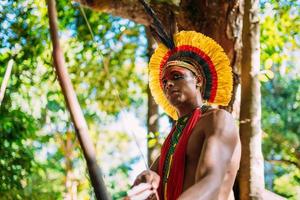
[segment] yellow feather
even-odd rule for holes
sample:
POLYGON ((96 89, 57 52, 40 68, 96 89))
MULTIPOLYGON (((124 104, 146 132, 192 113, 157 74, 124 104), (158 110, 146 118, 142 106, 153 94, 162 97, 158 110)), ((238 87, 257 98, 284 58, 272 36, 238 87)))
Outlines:
MULTIPOLYGON (((211 60, 214 65, 217 76, 217 89, 215 98, 213 102, 209 102, 207 103, 226 106, 230 101, 232 94, 233 82, 232 69, 230 66, 230 62, 222 47, 212 39, 200 33, 193 31, 182 31, 174 35, 174 40, 175 46, 189 45, 199 49, 209 56, 211 60)), ((175 120, 179 118, 176 110, 168 101, 164 94, 160 84, 160 65, 163 59, 168 52, 169 51, 163 44, 159 44, 158 47, 152 56, 149 63, 149 83, 151 92, 155 100, 164 110, 167 114, 175 120)))

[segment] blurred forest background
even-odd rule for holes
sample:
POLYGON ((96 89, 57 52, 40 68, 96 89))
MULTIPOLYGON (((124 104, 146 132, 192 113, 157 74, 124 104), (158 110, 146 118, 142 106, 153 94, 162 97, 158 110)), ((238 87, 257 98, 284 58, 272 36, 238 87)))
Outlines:
MULTIPOLYGON (((72 126, 52 65, 52 47, 50 39, 46 2, 37 0, 1 0, 0 5, 0 83, 2 82, 7 66, 12 64, 12 72, 0 110, 0 199, 87 199, 94 198, 86 169, 86 165, 72 126)), ((98 155, 99 163, 105 175, 106 185, 114 199, 120 199, 129 187, 135 174, 144 169, 144 161, 136 144, 138 142, 146 158, 148 149, 158 148, 162 139, 168 132, 168 120, 164 114, 159 114, 159 121, 163 128, 154 133, 147 133, 147 119, 148 93, 147 84, 148 38, 145 27, 129 20, 85 9, 83 13, 79 5, 67 0, 59 0, 57 5, 61 44, 63 48, 67 66, 90 130, 98 155), (92 30, 90 30, 84 18, 85 14, 92 30)), ((300 1, 262 0, 260 6, 261 78, 263 150, 265 162, 265 187, 288 199, 300 199, 300 43, 300 1)))

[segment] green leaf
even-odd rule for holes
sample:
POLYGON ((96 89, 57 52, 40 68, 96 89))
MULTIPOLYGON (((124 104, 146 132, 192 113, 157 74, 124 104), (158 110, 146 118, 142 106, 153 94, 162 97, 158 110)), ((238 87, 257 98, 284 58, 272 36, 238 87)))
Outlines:
POLYGON ((148 148, 152 148, 155 147, 155 146, 157 143, 158 142, 157 139, 153 138, 155 139, 150 139, 148 142, 148 148))
POLYGON ((269 79, 273 79, 274 78, 274 74, 273 71, 269 70, 265 70, 265 74, 269 79))
POLYGON ((61 108, 62 110, 62 108, 59 103, 55 100, 50 100, 49 102, 48 100, 47 107, 48 109, 54 112, 58 112, 61 108))
POLYGON ((265 62, 265 66, 264 64, 265 69, 270 69, 271 68, 273 64, 273 60, 270 58, 268 58, 265 62))
POLYGON ((261 82, 268 82, 269 80, 266 76, 265 74, 260 74, 259 73, 258 78, 261 82))

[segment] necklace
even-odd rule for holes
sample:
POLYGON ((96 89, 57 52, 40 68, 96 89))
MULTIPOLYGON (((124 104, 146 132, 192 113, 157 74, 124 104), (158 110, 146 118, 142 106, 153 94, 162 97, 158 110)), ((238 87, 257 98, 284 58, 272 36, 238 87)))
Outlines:
POLYGON ((190 118, 191 114, 190 114, 183 117, 179 118, 175 125, 176 127, 171 139, 171 143, 168 151, 166 157, 163 172, 163 182, 166 183, 168 179, 173 156, 174 153, 177 145, 179 141, 182 132, 186 125, 189 118, 190 118))
MULTIPOLYGON (((175 125, 175 129, 171 139, 170 146, 167 153, 164 164, 163 171, 163 182, 164 184, 167 183, 171 167, 174 153, 177 145, 182 134, 183 130, 186 126, 189 119, 192 115, 193 112, 186 115, 178 119, 175 125)), ((210 106, 202 105, 200 108, 202 114, 204 113, 211 108, 210 106)))
MULTIPOLYGON (((175 129, 170 142, 170 146, 167 153, 164 164, 163 171, 163 183, 165 184, 167 183, 171 167, 174 153, 177 145, 179 141, 182 134, 183 130, 186 126, 189 119, 192 115, 194 111, 193 112, 186 115, 178 119, 175 125, 175 129)), ((199 108, 195 108, 201 110, 201 113, 205 113, 210 107, 211 106, 207 106, 203 105, 199 108)))

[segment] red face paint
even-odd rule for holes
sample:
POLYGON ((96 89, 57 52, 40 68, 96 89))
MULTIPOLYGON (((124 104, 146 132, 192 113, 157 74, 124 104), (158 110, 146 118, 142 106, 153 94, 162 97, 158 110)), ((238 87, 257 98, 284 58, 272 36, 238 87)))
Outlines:
POLYGON ((162 77, 162 81, 163 83, 169 80, 177 80, 185 77, 187 72, 186 71, 184 68, 176 67, 168 67, 170 68, 166 69, 162 77))
POLYGON ((189 76, 188 75, 189 70, 186 69, 181 67, 175 66, 170 66, 172 67, 168 67, 163 73, 162 80, 162 84, 165 90, 165 86, 166 86, 168 81, 174 81, 180 80, 184 79, 189 76))

